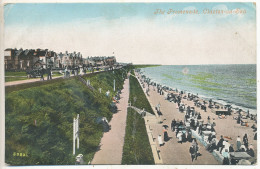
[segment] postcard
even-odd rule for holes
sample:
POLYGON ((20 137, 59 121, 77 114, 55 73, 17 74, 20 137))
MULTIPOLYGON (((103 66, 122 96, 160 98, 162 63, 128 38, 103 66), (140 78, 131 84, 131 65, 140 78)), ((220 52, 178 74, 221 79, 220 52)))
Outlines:
POLYGON ((258 165, 257 126, 257 75, 256 2, 78 2, 40 3, 34 2, 26 3, 3 3, 4 30, 2 63, 4 71, 3 95, 4 123, 4 168, 15 167, 27 167, 31 168, 46 167, 117 167, 121 165, 128 168, 133 165, 159 168, 204 166, 217 167, 225 165, 239 166, 244 165, 254 167, 258 165))

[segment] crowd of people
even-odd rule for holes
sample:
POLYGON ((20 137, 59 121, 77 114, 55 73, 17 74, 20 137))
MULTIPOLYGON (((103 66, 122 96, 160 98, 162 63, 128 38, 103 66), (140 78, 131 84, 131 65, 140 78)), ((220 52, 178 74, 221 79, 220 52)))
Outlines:
MULTIPOLYGON (((52 78, 52 74, 53 72, 51 66, 49 66, 46 68, 45 69, 42 65, 41 67, 37 69, 37 68, 32 69, 32 68, 27 67, 26 72, 28 78, 33 78, 40 77, 43 82, 44 80, 44 75, 47 74, 47 80, 51 80, 52 78)), ((92 67, 85 67, 87 66, 80 67, 77 66, 73 67, 65 67, 64 70, 61 70, 59 71, 60 75, 64 74, 64 78, 69 78, 71 74, 72 75, 76 76, 79 75, 81 73, 86 74, 88 70, 89 71, 93 73, 95 69, 96 70, 98 71, 101 69, 97 67, 96 68, 92 67)), ((113 70, 113 68, 106 68, 103 70, 113 70)))
MULTIPOLYGON (((223 156, 223 165, 233 164, 237 164, 238 160, 233 159, 230 157, 230 153, 235 152, 245 152, 252 157, 255 157, 254 147, 251 143, 249 146, 249 142, 247 134, 244 135, 242 141, 238 135, 237 142, 237 148, 235 151, 234 145, 229 143, 230 138, 226 136, 224 138, 221 134, 219 141, 216 137, 216 133, 214 128, 216 125, 215 121, 211 123, 211 116, 207 116, 207 120, 206 124, 202 119, 200 113, 195 111, 195 107, 201 108, 201 110, 207 111, 207 107, 210 109, 219 109, 220 105, 210 99, 208 102, 199 99, 198 95, 190 94, 185 95, 183 91, 174 90, 170 88, 161 85, 157 83, 151 82, 151 80, 142 75, 142 80, 148 85, 146 86, 152 85, 154 89, 157 88, 157 93, 161 95, 165 95, 165 99, 171 102, 176 103, 176 107, 181 113, 185 113, 184 117, 184 121, 178 119, 177 122, 174 118, 171 123, 171 128, 172 132, 175 132, 178 143, 182 143, 187 141, 192 142, 189 151, 192 161, 197 160, 198 150, 198 145, 196 140, 192 136, 192 131, 197 132, 199 136, 206 144, 206 149, 210 152, 216 151, 223 156), (186 106, 183 103, 182 99, 186 99, 194 102, 194 107, 186 106)), ((238 115, 236 119, 238 124, 244 123, 242 119, 245 118, 242 114, 240 109, 238 115)), ((224 109, 228 111, 227 115, 231 115, 232 109, 233 108, 229 105, 224 106, 224 109)), ((250 115, 248 111, 246 117, 256 122, 256 116, 250 115)), ((164 141, 167 142, 168 138, 167 130, 168 129, 164 128, 164 141)), ((162 140, 161 135, 158 136, 159 145, 161 146, 165 144, 162 140)), ((160 103, 156 107, 157 113, 161 114, 160 103)), ((252 127, 255 133, 254 139, 257 139, 256 133, 257 129, 254 124, 252 127)), ((146 90, 147 95, 150 90, 146 90)), ((144 83, 142 87, 145 87, 144 83)))

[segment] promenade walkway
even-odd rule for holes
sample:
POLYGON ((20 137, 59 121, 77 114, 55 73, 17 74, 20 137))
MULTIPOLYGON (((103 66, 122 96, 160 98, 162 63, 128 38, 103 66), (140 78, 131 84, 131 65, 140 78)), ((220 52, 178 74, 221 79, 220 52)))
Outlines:
MULTIPOLYGON (((13 81, 9 82, 5 82, 5 86, 10 86, 22 84, 29 83, 37 82, 40 81, 40 78, 35 78, 26 80, 13 81)), ((63 76, 58 76, 56 77, 52 77, 52 79, 63 78, 63 76)), ((47 79, 47 77, 43 78, 46 79, 44 81, 48 80, 47 79)))
POLYGON ((112 119, 109 124, 111 125, 111 130, 103 135, 100 145, 100 150, 95 154, 91 164, 108 164, 106 165, 113 164, 121 164, 123 150, 125 131, 126 123, 127 111, 129 95, 129 79, 126 79, 124 85, 121 96, 120 97, 120 101, 117 105, 118 109, 118 113, 114 114, 112 119))
MULTIPOLYGON (((171 122, 174 118, 177 119, 184 119, 184 115, 177 110, 175 106, 175 104, 173 104, 165 100, 163 95, 159 95, 156 91, 154 91, 152 86, 150 86, 150 89, 149 96, 146 95, 153 109, 159 102, 161 106, 162 117, 161 115, 159 118, 157 114, 157 123, 150 123, 149 126, 149 132, 147 131, 148 133, 151 132, 157 148, 157 151, 160 152, 160 157, 164 163, 161 164, 183 165, 198 164, 196 165, 203 164, 213 164, 215 165, 220 163, 215 159, 213 155, 207 151, 205 149, 202 144, 201 145, 198 141, 199 147, 199 152, 203 155, 198 157, 198 159, 192 162, 191 159, 189 151, 189 146, 190 148, 191 143, 188 142, 184 143, 177 143, 177 139, 175 134, 176 133, 171 131, 171 130, 168 130, 168 134, 171 139, 167 142, 166 142, 164 146, 160 147, 158 144, 158 140, 157 139, 158 135, 162 135, 163 137, 163 125, 168 125, 170 129, 170 126, 171 122)), ((144 90, 148 87, 146 84, 144 90)))
MULTIPOLYGON (((7 82, 5 82, 5 86, 11 86, 23 84, 28 83, 38 82, 42 80, 39 78, 34 78, 32 79, 22 80, 7 82)), ((64 75, 60 76, 52 77, 52 79, 63 78, 64 78, 64 75)), ((47 81, 47 77, 45 74, 44 79, 44 81, 47 81)), ((103 72, 103 70, 99 71, 95 71, 94 73, 103 72)), ((74 75, 70 75, 70 77, 74 77, 74 75)), ((92 74, 90 73, 85 73, 88 74, 92 74)), ((78 74, 81 75, 85 75, 83 74, 78 74)))

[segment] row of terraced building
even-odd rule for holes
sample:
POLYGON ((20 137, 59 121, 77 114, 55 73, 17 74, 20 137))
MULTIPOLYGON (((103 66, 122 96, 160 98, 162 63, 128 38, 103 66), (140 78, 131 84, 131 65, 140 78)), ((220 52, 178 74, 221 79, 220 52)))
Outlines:
POLYGON ((23 50, 22 48, 18 50, 19 49, 15 49, 9 48, 4 50, 4 56, 5 70, 25 70, 29 68, 37 68, 42 67, 46 68, 49 67, 62 69, 66 67, 70 68, 82 66, 87 66, 85 67, 94 66, 112 66, 116 64, 116 60, 115 56, 99 56, 84 58, 80 52, 75 52, 70 53, 67 51, 63 53, 62 52, 58 53, 55 52, 47 49, 27 49, 23 50))

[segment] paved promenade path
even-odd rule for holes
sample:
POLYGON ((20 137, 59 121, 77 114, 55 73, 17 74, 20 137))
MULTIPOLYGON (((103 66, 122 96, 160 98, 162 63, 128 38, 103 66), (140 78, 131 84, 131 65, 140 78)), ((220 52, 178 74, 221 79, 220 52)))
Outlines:
MULTIPOLYGON (((171 124, 171 122, 175 117, 176 121, 177 119, 182 120, 184 119, 184 115, 183 113, 179 113, 178 109, 176 109, 176 105, 172 103, 165 100, 163 95, 159 95, 156 91, 154 91, 152 86, 150 86, 150 89, 149 96, 145 95, 147 96, 150 103, 153 108, 159 103, 160 103, 161 107, 161 111, 163 115, 158 118, 158 121, 162 121, 163 123, 162 124, 156 123, 152 123, 150 124, 150 128, 152 132, 157 149, 160 153, 161 159, 162 157, 163 164, 181 165, 200 164, 213 164, 215 165, 220 163, 215 159, 213 155, 207 151, 205 149, 202 144, 198 141, 199 147, 199 152, 203 155, 198 157, 195 161, 191 162, 191 157, 189 152, 189 148, 191 144, 190 142, 182 143, 182 144, 177 142, 177 139, 174 131, 173 133, 170 128, 171 124), (168 134, 171 139, 167 142, 166 142, 164 146, 160 147, 158 144, 158 142, 157 138, 159 134, 163 136, 163 125, 169 125, 168 134)), ((147 87, 148 87, 145 83, 145 85, 144 92, 147 87)))
MULTIPOLYGON (((5 82, 5 86, 10 86, 23 84, 28 83, 38 82, 41 81, 41 78, 35 78, 26 80, 13 81, 9 82, 5 82)), ((64 78, 64 75, 60 76, 52 77, 52 79, 63 78, 64 78)), ((44 79, 44 81, 47 81, 47 77, 45 74, 44 79)), ((103 70, 101 71, 96 71, 93 73, 103 72, 103 70)), ((75 75, 70 75, 70 77, 72 77, 75 75)), ((85 73, 88 74, 93 74, 91 73, 85 73)), ((81 75, 85 75, 83 74, 78 74, 81 75)))
MULTIPOLYGON (((35 78, 26 80, 13 81, 9 82, 5 82, 5 86, 10 86, 22 84, 29 83, 37 82, 40 81, 40 78, 35 78)), ((56 77, 52 77, 52 79, 61 78, 63 78, 63 76, 60 76, 56 77)), ((44 77, 45 80, 44 81, 48 80, 47 79, 47 77, 44 77)))
POLYGON ((114 114, 112 120, 110 121, 111 129, 111 130, 103 135, 100 145, 101 145, 100 150, 95 154, 91 164, 121 164, 123 150, 125 131, 126 123, 127 111, 129 95, 129 79, 126 79, 124 85, 124 89, 122 90, 122 94, 119 96, 121 97, 120 101, 117 105, 118 109, 118 113, 114 114))

